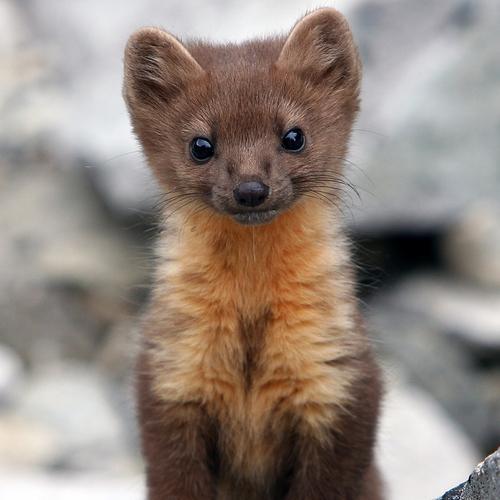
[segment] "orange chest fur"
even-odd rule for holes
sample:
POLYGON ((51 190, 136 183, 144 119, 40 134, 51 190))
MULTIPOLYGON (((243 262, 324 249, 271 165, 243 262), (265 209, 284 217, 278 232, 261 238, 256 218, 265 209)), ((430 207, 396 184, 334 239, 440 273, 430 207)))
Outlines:
POLYGON ((224 425, 231 440, 238 439, 239 445, 233 448, 247 456, 252 451, 266 457, 264 436, 271 431, 279 434, 291 418, 318 433, 331 420, 335 405, 341 406, 347 397, 350 380, 349 371, 339 371, 332 362, 349 354, 351 347, 348 334, 352 328, 352 301, 341 282, 339 256, 331 246, 320 241, 310 246, 306 240, 293 238, 285 245, 275 246, 276 235, 271 232, 256 236, 245 234, 231 248, 227 248, 229 240, 204 242, 191 241, 186 247, 181 240, 167 248, 169 264, 159 271, 164 280, 161 296, 157 296, 164 318, 164 330, 155 340, 155 355, 157 364, 155 389, 160 397, 170 400, 199 402, 224 425))

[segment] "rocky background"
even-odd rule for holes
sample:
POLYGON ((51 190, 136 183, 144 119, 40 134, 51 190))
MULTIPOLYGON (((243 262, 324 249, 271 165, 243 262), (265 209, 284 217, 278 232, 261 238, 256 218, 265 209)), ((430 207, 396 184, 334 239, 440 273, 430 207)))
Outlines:
MULTIPOLYGON (((289 28, 297 17, 317 2, 293 0, 272 2, 195 1, 0 0, 0 475, 0 498, 51 500, 67 499, 140 500, 143 496, 142 465, 138 454, 130 380, 136 340, 136 317, 147 297, 156 220, 156 191, 131 132, 120 93, 122 52, 127 36, 141 24, 164 25, 178 35, 237 40, 289 28)), ((339 0, 334 4, 349 16, 365 63, 364 109, 356 127, 348 175, 359 192, 346 198, 345 221, 353 239, 363 305, 373 339, 384 361, 389 387, 381 430, 379 453, 391 499, 419 500, 436 497, 465 480, 477 462, 500 445, 500 139, 500 4, 494 0, 339 0)))

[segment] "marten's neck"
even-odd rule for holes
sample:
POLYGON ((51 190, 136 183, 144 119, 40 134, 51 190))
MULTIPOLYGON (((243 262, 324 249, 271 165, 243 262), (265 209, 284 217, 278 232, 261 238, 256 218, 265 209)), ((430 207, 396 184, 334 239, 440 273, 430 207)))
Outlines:
MULTIPOLYGON (((306 400, 336 402, 340 407, 348 400, 353 371, 346 370, 343 363, 335 364, 335 360, 356 356, 363 348, 362 339, 356 332, 356 308, 348 262, 348 252, 328 205, 315 200, 307 200, 296 205, 267 225, 251 227, 241 226, 231 220, 208 212, 181 217, 171 224, 160 248, 164 257, 160 266, 151 312, 155 322, 147 334, 154 349, 153 361, 161 374, 166 366, 173 366, 175 376, 158 378, 155 389, 160 398, 173 399, 188 394, 195 400, 207 401, 211 411, 220 416, 228 411, 226 402, 231 401, 232 419, 252 428, 251 435, 265 434, 260 425, 266 425, 269 408, 274 408, 276 394, 290 394, 290 406, 299 405, 306 400), (324 384, 326 377, 334 382, 324 384)), ((315 405, 304 417, 307 424, 319 436, 333 417, 331 405, 327 404, 318 412, 315 405)), ((252 464, 262 461, 250 455, 252 464)))
POLYGON ((212 293, 211 299, 234 303, 244 313, 258 313, 260 308, 276 301, 277 297, 300 286, 314 288, 322 283, 326 275, 338 274, 338 285, 344 287, 341 296, 352 291, 345 288, 350 280, 344 280, 347 269, 347 253, 339 229, 339 222, 331 216, 332 208, 320 201, 308 200, 300 202, 268 224, 259 226, 241 226, 230 218, 205 211, 178 216, 167 232, 161 252, 165 258, 165 265, 160 267, 160 279, 165 278, 173 285, 177 284, 185 289, 192 287, 192 293, 212 293))

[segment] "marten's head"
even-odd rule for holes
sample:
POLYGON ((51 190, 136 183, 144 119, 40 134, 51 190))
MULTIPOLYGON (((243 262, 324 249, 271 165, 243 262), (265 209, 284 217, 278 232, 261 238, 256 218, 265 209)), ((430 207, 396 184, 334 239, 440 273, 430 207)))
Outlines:
POLYGON ((167 32, 154 28, 144 28, 132 35, 126 48, 124 93, 134 128, 150 164, 171 202, 171 207, 179 210, 204 207, 243 224, 266 223, 306 197, 335 202, 343 184, 341 166, 345 155, 350 132, 358 107, 360 79, 360 63, 348 24, 340 13, 329 7, 308 14, 298 22, 287 37, 253 41, 238 45, 183 44, 167 32))

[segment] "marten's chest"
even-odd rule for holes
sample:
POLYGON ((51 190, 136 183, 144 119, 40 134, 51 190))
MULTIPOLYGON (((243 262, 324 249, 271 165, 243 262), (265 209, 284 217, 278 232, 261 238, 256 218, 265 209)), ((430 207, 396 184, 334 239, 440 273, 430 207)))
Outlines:
POLYGON ((321 434, 322 430, 330 425, 336 407, 341 407, 348 393, 349 374, 341 372, 333 361, 344 356, 348 348, 341 329, 334 327, 343 312, 341 306, 335 315, 330 296, 314 292, 312 283, 301 293, 298 284, 294 293, 285 289, 272 301, 268 299, 260 310, 251 315, 235 306, 238 297, 229 295, 227 303, 213 293, 182 300, 182 306, 192 308, 189 316, 179 308, 177 319, 183 327, 177 332, 164 338, 156 347, 156 356, 164 370, 156 372, 156 390, 165 400, 198 401, 217 424, 219 447, 222 459, 227 458, 228 468, 252 481, 263 480, 278 469, 286 466, 282 463, 289 455, 296 426, 308 427, 312 433, 321 434))
MULTIPOLYGON (((268 307, 253 318, 245 318, 240 311, 235 310, 212 316, 208 311, 199 318, 195 329, 169 345, 171 356, 177 361, 169 366, 169 373, 164 373, 163 394, 170 392, 174 398, 191 399, 201 403, 217 424, 218 446, 223 467, 227 473, 245 477, 254 483, 260 481, 282 469, 293 445, 293 433, 297 413, 311 413, 311 418, 326 419, 329 409, 318 404, 322 400, 332 399, 324 394, 325 379, 328 375, 323 364, 311 350, 312 343, 305 341, 304 325, 290 312, 285 313, 274 307, 268 307)), ((294 309, 305 307, 295 303, 294 309)))
POLYGON ((317 350, 316 341, 322 327, 314 319, 315 314, 310 305, 295 303, 269 305, 253 316, 248 318, 239 309, 212 304, 207 307, 187 329, 164 343, 165 355, 169 358, 164 375, 164 388, 174 399, 189 398, 202 403, 209 412, 219 419, 235 422, 257 434, 278 417, 284 416, 298 400, 305 401, 316 398, 317 388, 328 375, 322 353, 317 350))
MULTIPOLYGON (((156 323, 152 352, 154 359, 154 388, 159 397, 166 400, 199 403, 218 424, 220 446, 231 459, 231 465, 246 475, 263 476, 279 454, 278 450, 296 426, 319 437, 348 398, 352 375, 340 361, 354 353, 351 339, 353 303, 347 288, 340 279, 341 253, 335 251, 315 234, 299 236, 305 226, 301 224, 292 232, 284 225, 285 236, 271 227, 254 241, 251 233, 243 232, 236 238, 211 241, 212 249, 195 241, 170 246, 167 253, 168 263, 162 270, 162 295, 154 297, 158 308, 154 313, 156 323)), ((200 232, 185 232, 186 237, 200 232)))

